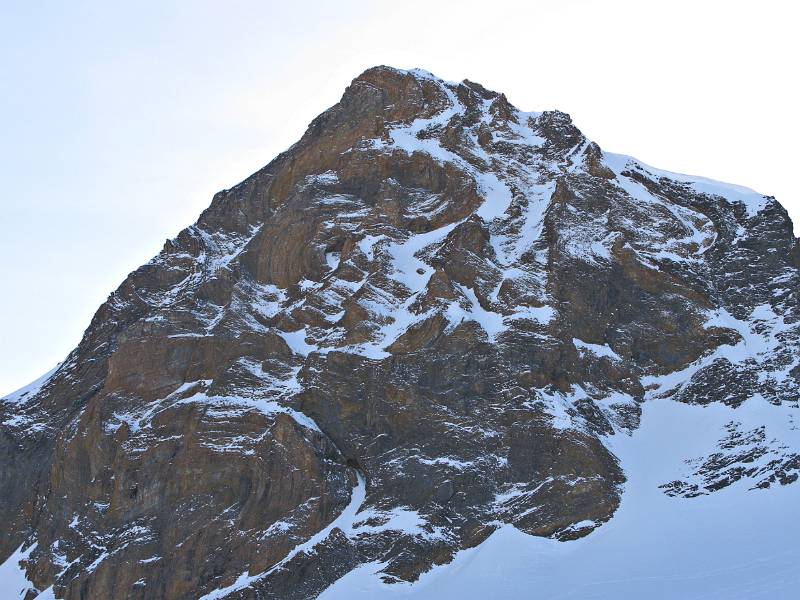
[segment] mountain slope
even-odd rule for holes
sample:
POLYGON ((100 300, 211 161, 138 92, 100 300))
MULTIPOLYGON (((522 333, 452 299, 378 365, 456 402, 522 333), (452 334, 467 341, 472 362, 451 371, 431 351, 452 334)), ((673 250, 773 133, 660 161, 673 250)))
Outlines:
MULTIPOLYGON (((794 515, 800 499, 800 485, 775 486, 767 490, 756 489, 758 478, 744 478, 723 491, 688 500, 663 494, 663 484, 686 471, 685 459, 717 453, 720 438, 724 438, 731 424, 767 430, 769 443, 779 439, 798 447, 800 431, 796 426, 796 409, 774 407, 757 398, 736 409, 718 403, 703 407, 664 399, 647 402, 643 407, 642 425, 630 436, 613 436, 606 441, 620 458, 627 479, 619 508, 612 520, 587 537, 566 543, 524 534, 509 525, 502 526, 480 546, 460 552, 450 564, 432 569, 413 584, 387 586, 377 576, 381 563, 366 563, 343 577, 319 596, 324 600, 359 600, 382 597, 419 599, 468 600, 492 596, 506 598, 579 599, 638 598, 698 600, 712 598, 741 599, 794 599, 800 582, 798 535, 800 527, 794 515)), ((767 464, 767 457, 754 462, 767 464)))
POLYGON ((0 557, 23 562, 30 588, 62 598, 308 598, 365 574, 396 591, 441 569, 510 530, 560 541, 555 547, 587 547, 626 515, 624 498, 636 481, 619 451, 630 434, 637 439, 643 407, 676 403, 744 414, 757 404, 756 418, 741 423, 732 417, 723 434, 709 429, 706 452, 649 490, 664 501, 689 506, 748 487, 747 498, 772 494, 797 480, 800 450, 791 425, 800 395, 800 331, 797 296, 800 253, 787 213, 774 199, 734 186, 659 171, 628 157, 605 154, 561 112, 525 113, 474 82, 446 83, 426 72, 377 67, 355 79, 339 103, 315 119, 299 142, 242 183, 218 194, 197 222, 166 243, 160 255, 130 275, 97 312, 78 347, 40 387, 12 395, 0 403, 0 516, 11 532, 0 544, 0 557), (759 426, 783 418, 776 434, 759 426))

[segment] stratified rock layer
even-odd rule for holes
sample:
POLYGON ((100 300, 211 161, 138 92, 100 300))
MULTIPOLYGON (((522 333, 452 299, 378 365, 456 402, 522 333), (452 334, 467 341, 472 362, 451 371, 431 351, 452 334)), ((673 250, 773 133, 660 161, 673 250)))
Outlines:
MULTIPOLYGON (((723 402, 734 407, 758 394, 772 404, 798 403, 800 383, 799 247, 786 212, 775 200, 738 187, 656 170, 627 157, 606 154, 582 135, 565 113, 521 113, 503 96, 471 82, 449 84, 425 72, 377 67, 355 79, 338 104, 316 118, 298 143, 238 186, 217 194, 197 223, 166 243, 161 254, 129 276, 98 311, 79 346, 41 383, 0 403, 0 522, 7 523, 0 559, 36 542, 23 566, 32 585, 28 597, 51 586, 57 598, 310 598, 363 562, 382 563, 386 581, 411 580, 509 522, 529 534, 568 540, 588 534, 613 516, 626 477, 603 440, 637 428, 641 402, 667 396, 689 403, 723 402)), ((799 455, 733 425, 718 454, 697 460, 689 481, 664 483, 665 494, 690 497, 713 492, 744 476, 757 478, 755 489, 794 482, 799 455), (755 469, 739 466, 763 456, 775 457, 755 469)))

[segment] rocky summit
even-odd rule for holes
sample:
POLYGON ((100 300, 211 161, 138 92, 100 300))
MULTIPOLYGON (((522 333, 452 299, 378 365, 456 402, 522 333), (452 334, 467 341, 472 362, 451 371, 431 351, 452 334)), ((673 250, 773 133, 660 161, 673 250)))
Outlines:
MULTIPOLYGON (((559 111, 521 112, 502 95, 473 82, 448 83, 424 71, 375 67, 355 78, 338 103, 313 120, 299 142, 241 183, 215 195, 208 210, 114 291, 93 318, 80 343, 54 371, 0 402, 0 561, 8 598, 40 599, 354 598, 418 592, 440 573, 469 582, 481 569, 452 569, 506 538, 564 552, 601 543, 631 519, 640 497, 678 511, 738 495, 772 512, 800 475, 800 245, 786 211, 775 199, 740 187, 658 170, 629 157, 604 152, 559 111), (676 456, 675 469, 656 470, 667 450, 676 456)), ((530 582, 542 576, 532 564, 530 582)))

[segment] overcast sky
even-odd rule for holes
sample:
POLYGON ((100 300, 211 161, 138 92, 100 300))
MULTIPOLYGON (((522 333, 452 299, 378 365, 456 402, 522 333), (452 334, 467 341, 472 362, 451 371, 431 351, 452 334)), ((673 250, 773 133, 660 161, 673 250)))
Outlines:
POLYGON ((629 154, 657 167, 734 182, 777 197, 800 224, 800 185, 798 181, 798 11, 790 1, 507 1, 249 1, 58 2, 0 0, 0 286, 0 393, 10 392, 50 369, 75 346, 97 307, 128 273, 158 253, 164 241, 194 221, 216 191, 231 187, 298 139, 311 119, 337 101, 351 80, 368 66, 422 67, 448 80, 470 79, 505 94, 521 110, 559 109, 571 114, 577 126, 604 149, 629 154))

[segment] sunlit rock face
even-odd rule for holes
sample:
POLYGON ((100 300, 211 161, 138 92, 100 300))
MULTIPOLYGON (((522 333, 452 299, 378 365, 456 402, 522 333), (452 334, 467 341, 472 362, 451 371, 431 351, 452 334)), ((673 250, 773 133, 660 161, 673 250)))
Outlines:
MULTIPOLYGON (((506 526, 568 544, 614 519, 628 477, 613 442, 638 430, 643 404, 668 398, 689 405, 724 405, 733 411, 754 401, 792 420, 800 396, 799 247, 786 212, 774 199, 736 186, 660 171, 628 157, 605 153, 558 111, 523 113, 498 94, 470 81, 449 84, 426 72, 376 67, 354 79, 339 103, 315 119, 299 142, 245 181, 218 194, 200 218, 124 281, 99 309, 79 345, 52 374, 0 402, 0 523, 0 558, 19 572, 21 597, 64 598, 313 598, 352 570, 371 564, 384 585, 406 585, 506 526)), ((789 433, 775 438, 750 419, 745 426, 732 419, 707 456, 693 456, 673 481, 659 481, 661 494, 685 503, 747 480, 755 493, 794 483, 800 472, 800 449, 789 433)))

